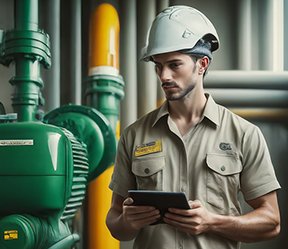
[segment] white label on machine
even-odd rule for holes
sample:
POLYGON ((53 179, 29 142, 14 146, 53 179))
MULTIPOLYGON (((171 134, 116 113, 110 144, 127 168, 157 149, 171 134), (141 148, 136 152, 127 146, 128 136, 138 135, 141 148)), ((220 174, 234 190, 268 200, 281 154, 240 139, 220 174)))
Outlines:
POLYGON ((34 144, 34 143, 33 139, 18 139, 16 140, 0 140, 0 146, 33 146, 34 144))

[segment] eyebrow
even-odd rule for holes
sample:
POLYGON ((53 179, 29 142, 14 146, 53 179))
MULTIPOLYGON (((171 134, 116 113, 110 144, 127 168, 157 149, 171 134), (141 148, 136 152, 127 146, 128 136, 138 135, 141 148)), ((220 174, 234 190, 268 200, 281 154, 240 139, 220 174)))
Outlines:
MULTIPOLYGON (((180 59, 171 59, 173 60, 169 60, 164 63, 165 64, 173 63, 178 62, 182 62, 182 60, 180 59)), ((161 64, 161 65, 163 64, 154 60, 154 63, 157 64, 161 64)))

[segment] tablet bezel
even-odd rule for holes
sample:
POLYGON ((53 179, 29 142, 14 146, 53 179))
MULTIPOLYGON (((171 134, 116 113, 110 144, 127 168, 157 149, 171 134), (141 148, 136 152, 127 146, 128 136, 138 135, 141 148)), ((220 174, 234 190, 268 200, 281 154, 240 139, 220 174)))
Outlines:
POLYGON ((161 211, 159 212, 167 212, 168 208, 190 209, 190 207, 185 194, 184 192, 166 192, 162 191, 144 190, 129 190, 128 193, 129 195, 133 200, 134 201, 132 205, 151 206, 155 207, 161 211))

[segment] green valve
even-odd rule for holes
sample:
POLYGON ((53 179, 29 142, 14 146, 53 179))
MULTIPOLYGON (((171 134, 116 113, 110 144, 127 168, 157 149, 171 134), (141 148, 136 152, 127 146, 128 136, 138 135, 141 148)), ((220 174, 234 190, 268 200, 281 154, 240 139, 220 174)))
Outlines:
POLYGON ((95 109, 87 106, 70 105, 66 105, 52 111, 44 116, 44 122, 65 128, 74 134, 76 138, 84 143, 87 147, 89 163, 89 172, 88 181, 92 180, 98 176, 106 169, 114 163, 116 151, 116 138, 108 120, 104 115, 95 109))
POLYGON ((85 93, 85 96, 87 100, 87 104, 95 108, 103 114, 109 120, 114 132, 116 129, 116 124, 118 120, 119 114, 120 105, 120 101, 124 96, 124 82, 122 76, 105 75, 100 74, 98 75, 93 75, 89 76, 86 82, 87 84, 87 89, 85 93))

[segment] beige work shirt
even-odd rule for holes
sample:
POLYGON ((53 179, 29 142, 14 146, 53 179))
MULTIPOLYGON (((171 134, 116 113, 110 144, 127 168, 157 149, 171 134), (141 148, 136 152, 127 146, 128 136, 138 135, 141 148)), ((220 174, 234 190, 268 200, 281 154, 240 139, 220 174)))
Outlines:
MULTIPOLYGON (((129 189, 155 190, 176 192, 181 191, 186 193, 187 199, 194 200, 199 199, 205 207, 212 212, 225 215, 239 215, 241 210, 237 195, 241 191, 246 200, 251 200, 280 188, 279 184, 276 178, 265 140, 259 128, 251 123, 236 115, 224 107, 215 103, 211 96, 207 95, 207 101, 204 111, 202 120, 186 134, 182 136, 169 115, 167 101, 159 108, 144 116, 124 130, 119 142, 114 171, 110 185, 111 190, 121 196, 126 198, 129 189)), ((135 240, 134 249, 205 249, 209 248, 218 249, 231 249, 240 248, 240 243, 223 238, 214 234, 203 234, 194 236, 181 232, 165 223, 146 227, 140 231, 135 240)))

